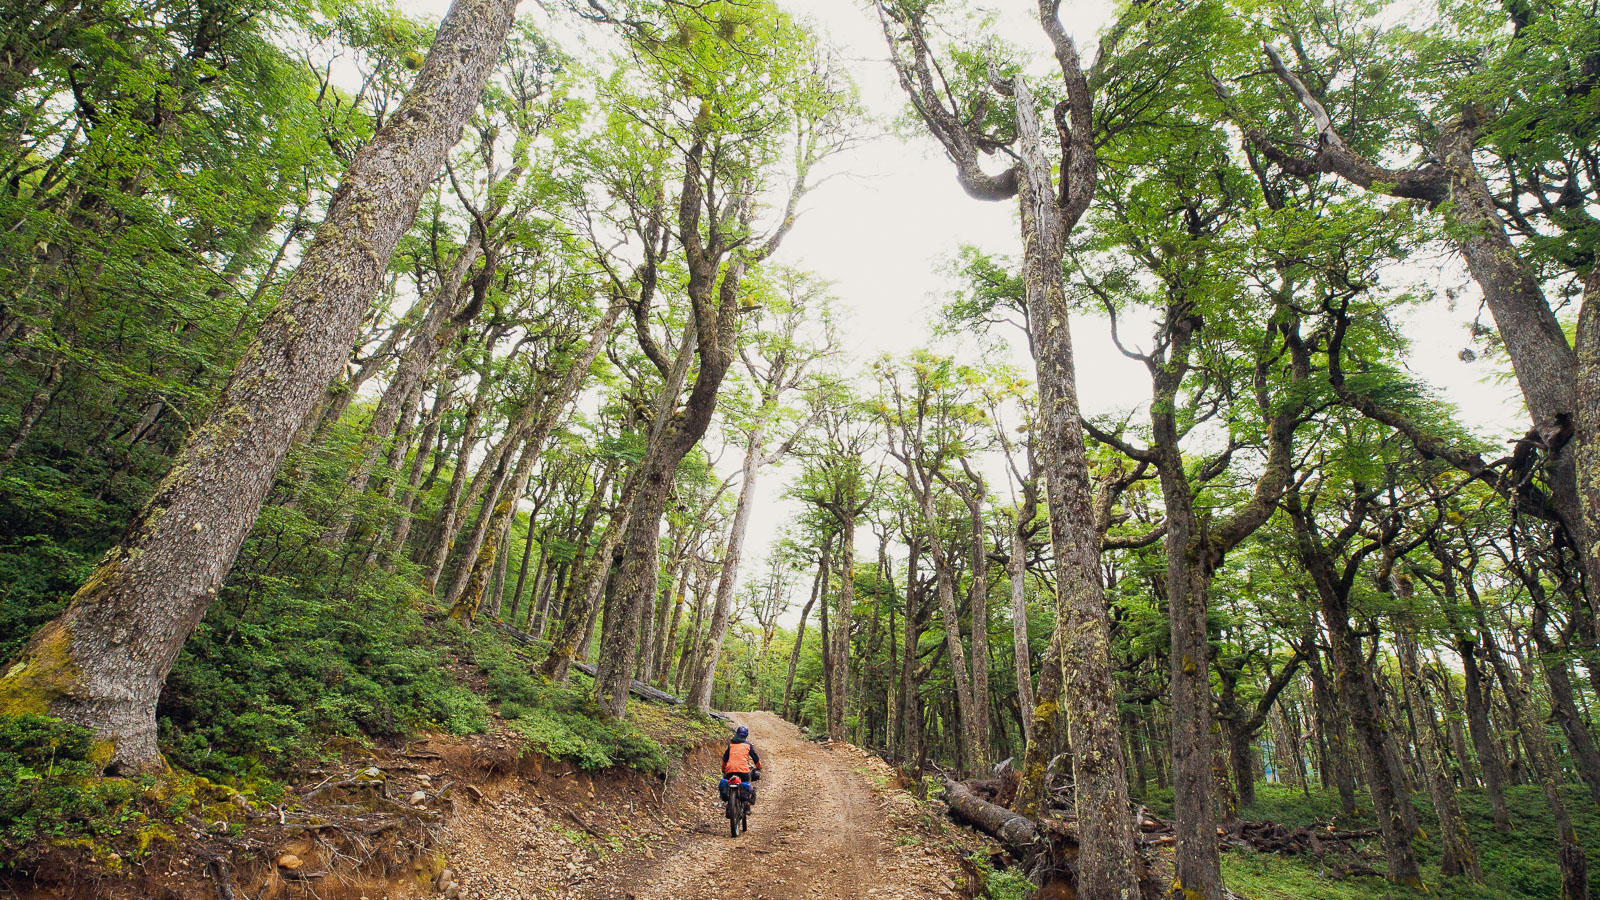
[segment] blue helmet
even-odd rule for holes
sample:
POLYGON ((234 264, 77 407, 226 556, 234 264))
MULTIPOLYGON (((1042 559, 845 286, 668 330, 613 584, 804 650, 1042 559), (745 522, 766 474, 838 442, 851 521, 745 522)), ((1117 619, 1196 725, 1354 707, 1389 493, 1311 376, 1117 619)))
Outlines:
POLYGON ((742 725, 736 728, 735 733, 735 737, 739 739, 747 739, 749 734, 749 729, 742 725))

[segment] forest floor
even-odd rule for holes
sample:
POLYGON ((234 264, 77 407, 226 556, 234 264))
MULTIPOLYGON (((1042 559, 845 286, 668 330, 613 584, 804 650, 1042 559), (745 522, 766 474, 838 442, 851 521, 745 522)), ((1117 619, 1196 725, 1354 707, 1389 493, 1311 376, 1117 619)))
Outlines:
POLYGON ((948 898, 972 896, 960 860, 981 842, 943 825, 919 800, 892 786, 892 769, 880 759, 848 744, 810 742, 795 726, 768 712, 734 713, 735 720, 749 727, 765 768, 748 833, 731 839, 716 794, 721 750, 693 755, 661 804, 604 822, 576 819, 506 794, 493 807, 472 810, 455 824, 446 851, 463 896, 482 899, 552 897, 584 900, 679 900, 826 898, 948 898))

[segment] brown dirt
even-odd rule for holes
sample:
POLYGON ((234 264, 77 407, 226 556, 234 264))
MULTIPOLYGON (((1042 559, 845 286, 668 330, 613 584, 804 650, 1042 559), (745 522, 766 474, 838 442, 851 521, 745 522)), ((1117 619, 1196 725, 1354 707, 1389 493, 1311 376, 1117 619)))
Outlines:
POLYGON ((696 820, 667 851, 650 860, 636 860, 577 896, 592 900, 784 900, 791 898, 957 898, 956 867, 945 851, 933 849, 917 829, 917 801, 888 787, 890 769, 881 761, 848 744, 819 744, 806 740, 795 726, 767 712, 746 712, 734 716, 749 728, 764 765, 758 801, 751 813, 748 832, 731 839, 715 793, 715 775, 703 774, 704 794, 698 803, 696 820))
POLYGON ((248 810, 246 831, 231 837, 209 834, 199 820, 149 857, 116 873, 67 855, 25 877, 0 877, 0 896, 47 900, 211 900, 221 894, 207 858, 230 859, 234 896, 262 900, 459 900, 787 900, 791 898, 952 898, 970 896, 963 857, 985 842, 946 822, 938 804, 922 803, 897 787, 894 770, 879 758, 847 744, 812 744, 794 727, 769 712, 736 714, 750 728, 767 770, 747 834, 730 839, 716 791, 722 743, 701 744, 666 782, 623 771, 586 774, 569 763, 523 752, 521 741, 506 735, 440 738, 350 757, 306 775, 296 794, 374 766, 382 773, 381 789, 355 787, 321 792, 314 802, 287 811, 284 825, 275 806, 248 810), (289 872, 275 863, 290 852, 302 868, 289 872), (414 806, 406 801, 419 790, 426 801, 414 806))

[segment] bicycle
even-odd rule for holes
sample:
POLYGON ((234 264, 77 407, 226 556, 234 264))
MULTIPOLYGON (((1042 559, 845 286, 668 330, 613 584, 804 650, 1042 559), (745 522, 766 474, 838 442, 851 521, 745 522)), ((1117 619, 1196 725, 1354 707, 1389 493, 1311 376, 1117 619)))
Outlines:
POLYGON ((753 790, 753 786, 734 775, 729 781, 729 788, 725 802, 725 816, 729 819, 730 836, 735 838, 748 829, 748 817, 750 802, 745 795, 745 788, 753 790))

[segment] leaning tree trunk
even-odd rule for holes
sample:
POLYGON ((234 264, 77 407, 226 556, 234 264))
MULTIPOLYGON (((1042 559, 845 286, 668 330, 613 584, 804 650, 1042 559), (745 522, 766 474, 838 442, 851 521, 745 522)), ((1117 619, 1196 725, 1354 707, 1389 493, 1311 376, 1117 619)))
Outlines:
POLYGON ((294 436, 348 359, 362 318, 370 309, 396 244, 413 219, 421 198, 475 107, 512 22, 515 0, 456 0, 439 27, 432 49, 401 107, 357 154, 333 198, 325 221, 207 420, 185 443, 171 470, 125 534, 80 588, 66 610, 37 633, 0 679, 0 707, 49 714, 92 728, 107 745, 99 756, 117 771, 141 771, 160 766, 154 715, 160 689, 183 643, 207 611, 256 517, 294 436))
POLYGON ((550 654, 541 665, 541 674, 560 683, 566 683, 572 663, 589 634, 593 615, 598 605, 612 562, 612 556, 628 525, 633 499, 642 482, 640 470, 634 468, 624 480, 616 506, 585 569, 572 575, 568 587, 568 598, 559 621, 555 623, 552 633, 550 654))
POLYGON ((1493 637, 1483 620, 1482 610, 1468 583, 1467 588, 1483 630, 1485 656, 1499 679, 1506 702, 1506 712, 1528 755, 1534 775, 1544 792, 1560 843, 1558 857, 1562 875, 1561 900, 1589 900, 1586 853, 1561 796, 1560 772, 1548 740, 1536 721, 1527 694, 1500 654, 1493 637))
POLYGON ((1477 660, 1477 642, 1467 633, 1460 631, 1455 637, 1455 646, 1462 665, 1464 692, 1468 729, 1483 776, 1486 792, 1490 801, 1494 828, 1502 833, 1509 833, 1511 826, 1505 795, 1506 772, 1502 751, 1492 732, 1489 720, 1489 707, 1481 669, 1477 660))
MULTIPOLYGON (((508 443, 513 432, 524 432, 521 458, 509 481, 511 508, 501 512, 499 500, 506 483, 503 478, 493 483, 484 498, 482 511, 465 546, 462 570, 445 599, 454 606, 459 605, 467 586, 480 567, 496 565, 495 553, 482 553, 485 538, 508 527, 507 516, 514 516, 515 507, 549 436, 560 417, 575 399, 594 362, 606 343, 623 308, 622 303, 613 303, 591 329, 588 340, 582 353, 572 361, 556 387, 547 393, 541 393, 543 400, 528 405, 526 413, 513 424, 507 438, 508 443)), ((469 601, 470 611, 463 609, 457 617, 469 620, 475 615, 478 600, 469 601)))
MULTIPOLYGON (((447 603, 453 604, 464 588, 474 561, 488 532, 489 522, 495 507, 513 472, 512 458, 522 442, 533 410, 527 407, 516 418, 509 422, 501 440, 494 445, 473 476, 459 499, 458 514, 450 519, 455 522, 476 506, 476 512, 456 560, 456 567, 443 595, 447 603)), ((450 533, 442 545, 443 551, 436 559, 442 577, 445 564, 455 548, 456 533, 450 533)))
POLYGON ((436 389, 435 402, 424 427, 407 476, 406 487, 399 502, 399 511, 391 533, 379 553, 379 564, 386 569, 390 568, 395 554, 404 553, 414 520, 412 513, 417 499, 424 468, 436 451, 444 413, 449 404, 452 373, 447 372, 441 379, 436 389))
MULTIPOLYGON (((434 294, 426 312, 397 361, 394 375, 381 396, 355 453, 355 459, 344 489, 345 502, 354 503, 365 490, 383 447, 395 432, 403 399, 420 386, 439 349, 447 344, 460 324, 448 335, 440 335, 440 329, 456 303, 468 275, 479 254, 481 242, 475 233, 459 252, 450 271, 434 294)), ((322 536, 323 544, 336 546, 347 534, 354 517, 354 509, 340 512, 340 519, 322 536)))
POLYGON ((743 465, 741 487, 736 509, 725 549, 708 633, 700 649, 697 664, 698 678, 691 688, 686 699, 687 705, 704 713, 710 711, 710 701, 722 645, 731 616, 735 582, 754 497, 764 444, 765 426, 758 423, 750 432, 743 465))
POLYGON ((483 411, 489 399, 489 379, 481 377, 475 396, 464 417, 463 430, 455 456, 451 479, 423 556, 427 561, 426 585, 430 592, 435 589, 444 571, 455 536, 457 521, 461 511, 462 497, 467 481, 468 462, 476 444, 483 411))

